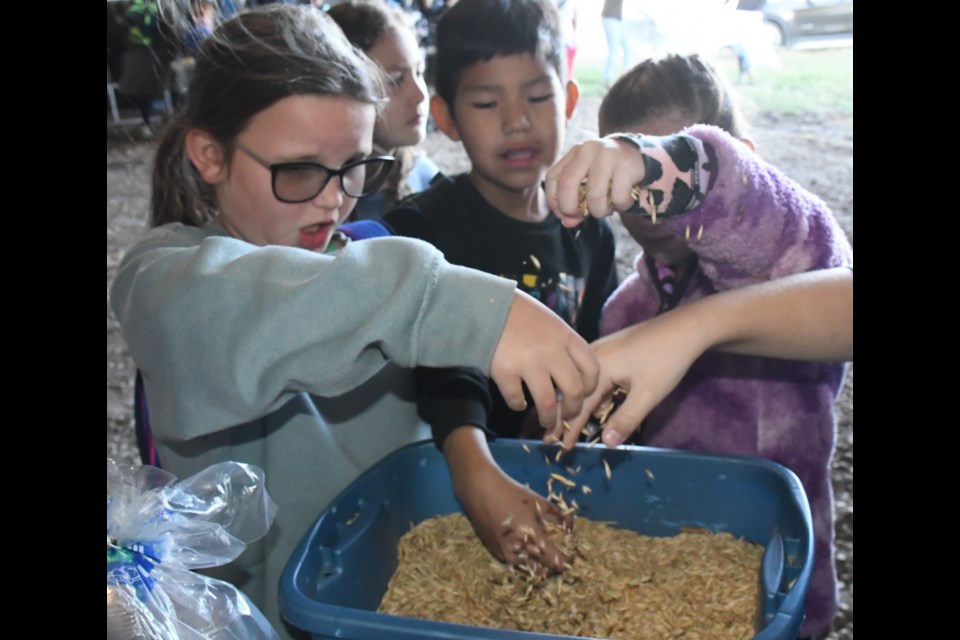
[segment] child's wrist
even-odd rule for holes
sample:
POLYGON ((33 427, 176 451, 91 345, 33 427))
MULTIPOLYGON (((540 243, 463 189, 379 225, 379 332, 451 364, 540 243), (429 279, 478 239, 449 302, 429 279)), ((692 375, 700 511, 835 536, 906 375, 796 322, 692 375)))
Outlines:
POLYGON ((681 306, 673 311, 683 314, 684 322, 688 323, 689 329, 688 335, 699 354, 721 346, 730 341, 735 340, 737 331, 736 314, 731 315, 729 307, 711 295, 681 306))

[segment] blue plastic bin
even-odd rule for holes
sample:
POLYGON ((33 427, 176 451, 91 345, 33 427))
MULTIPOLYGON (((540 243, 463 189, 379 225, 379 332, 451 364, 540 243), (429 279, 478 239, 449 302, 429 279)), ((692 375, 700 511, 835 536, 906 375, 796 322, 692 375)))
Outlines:
MULTIPOLYGON (((686 526, 726 532, 766 547, 760 572, 761 598, 756 639, 795 639, 804 615, 804 602, 812 569, 813 539, 810 511, 801 483, 790 470, 760 458, 710 455, 641 447, 624 447, 614 450, 580 446, 564 458, 563 465, 583 467, 576 480, 594 489, 590 495, 577 495, 581 515, 596 520, 615 521, 622 527, 655 536, 672 536, 686 526), (610 465, 613 477, 606 479, 602 459, 610 465)), ((290 558, 280 583, 280 606, 284 618, 316 639, 391 640, 434 638, 494 638, 512 640, 559 638, 564 636, 475 627, 387 615, 376 611, 397 564, 397 540, 415 524, 431 517, 462 511, 453 493, 446 464, 431 441, 399 449, 363 474, 321 515, 290 558)), ((490 443, 493 454, 505 473, 543 493, 550 473, 542 454, 552 459, 558 447, 527 440, 528 454, 516 440, 490 443)))

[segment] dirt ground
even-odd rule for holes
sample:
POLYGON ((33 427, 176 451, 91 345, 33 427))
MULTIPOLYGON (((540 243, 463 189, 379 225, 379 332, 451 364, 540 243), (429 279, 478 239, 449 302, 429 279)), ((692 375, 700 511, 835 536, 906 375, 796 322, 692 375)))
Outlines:
MULTIPOLYGON (((853 242, 853 119, 851 115, 816 114, 797 117, 774 117, 762 114, 748 114, 759 154, 828 202, 848 236, 853 242)), ((107 157, 107 283, 108 291, 118 263, 127 247, 145 229, 148 214, 151 144, 132 140, 121 131, 108 132, 107 157)), ((839 433, 833 472, 837 521, 837 568, 842 585, 841 610, 828 637, 832 640, 853 639, 853 367, 851 363, 836 407, 839 423, 839 433)), ((134 369, 116 319, 107 305, 107 454, 120 462, 133 464, 138 462, 132 423, 134 369)), ((446 173, 467 169, 466 158, 458 146, 434 131, 425 143, 429 154, 446 173)), ((566 138, 571 144, 596 134, 596 113, 600 99, 587 97, 581 101, 566 138)), ((618 258, 623 276, 627 273, 635 250, 631 240, 613 219, 618 235, 618 258)))

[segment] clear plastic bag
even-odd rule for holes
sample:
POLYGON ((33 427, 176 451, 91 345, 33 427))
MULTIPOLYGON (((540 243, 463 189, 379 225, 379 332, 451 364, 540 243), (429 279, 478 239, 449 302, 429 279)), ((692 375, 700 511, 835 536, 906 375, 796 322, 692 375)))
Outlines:
POLYGON ((122 466, 107 458, 107 606, 108 640, 140 638, 163 640, 279 640, 279 636, 253 604, 231 584, 194 573, 193 569, 221 566, 234 560, 250 543, 264 535, 274 520, 276 507, 265 490, 264 472, 255 466, 233 462, 218 463, 178 483, 174 475, 152 466, 122 466))

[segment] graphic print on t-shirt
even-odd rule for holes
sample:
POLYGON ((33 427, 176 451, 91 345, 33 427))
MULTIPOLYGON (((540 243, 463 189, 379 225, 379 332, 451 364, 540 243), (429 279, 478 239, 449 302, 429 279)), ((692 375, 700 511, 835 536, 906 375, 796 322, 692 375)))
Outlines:
POLYGON ((542 265, 536 257, 531 255, 524 261, 518 273, 500 273, 502 277, 514 279, 518 284, 518 288, 538 300, 566 321, 572 327, 576 327, 577 313, 583 299, 584 279, 565 272, 558 272, 549 265, 542 265))

